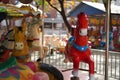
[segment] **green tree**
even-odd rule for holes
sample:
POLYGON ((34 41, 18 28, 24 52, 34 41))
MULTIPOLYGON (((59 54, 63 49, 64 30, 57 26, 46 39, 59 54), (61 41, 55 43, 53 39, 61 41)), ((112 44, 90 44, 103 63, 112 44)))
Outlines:
MULTIPOLYGON (((43 3, 42 5, 43 1, 43 0, 35 0, 36 4, 39 8, 43 8, 42 7, 43 3)), ((45 11, 49 11, 48 5, 49 7, 49 5, 46 0, 44 0, 44 6, 45 6, 44 9, 45 11)))
POLYGON ((100 0, 92 0, 92 2, 98 2, 100 0))

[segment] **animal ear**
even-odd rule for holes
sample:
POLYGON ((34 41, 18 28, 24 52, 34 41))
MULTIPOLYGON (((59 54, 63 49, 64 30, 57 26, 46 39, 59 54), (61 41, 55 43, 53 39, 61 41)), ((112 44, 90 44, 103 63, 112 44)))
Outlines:
POLYGON ((18 28, 16 27, 13 28, 14 33, 17 33, 18 32, 18 28))
POLYGON ((27 23, 25 19, 23 19, 22 24, 23 32, 26 32, 27 30, 27 23))

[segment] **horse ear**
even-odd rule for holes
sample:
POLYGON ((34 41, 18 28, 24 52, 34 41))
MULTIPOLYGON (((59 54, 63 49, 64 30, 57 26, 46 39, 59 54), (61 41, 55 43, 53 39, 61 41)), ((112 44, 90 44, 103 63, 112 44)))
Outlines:
POLYGON ((18 30, 18 29, 15 25, 13 29, 13 30, 15 34, 18 30))
POLYGON ((26 20, 23 20, 22 23, 23 32, 26 32, 27 30, 27 24, 26 20))

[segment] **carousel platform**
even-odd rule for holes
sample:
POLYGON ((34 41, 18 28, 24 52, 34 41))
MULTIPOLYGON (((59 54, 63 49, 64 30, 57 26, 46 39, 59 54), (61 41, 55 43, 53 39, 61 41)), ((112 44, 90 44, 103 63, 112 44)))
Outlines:
MULTIPOLYGON (((89 80, 89 78, 88 73, 89 75, 88 71, 81 71, 80 69, 79 74, 79 80, 89 80)), ((71 74, 72 70, 67 70, 69 71, 62 71, 63 77, 64 75, 64 80, 71 80, 72 75, 71 74)), ((104 76, 103 75, 99 75, 95 73, 95 80, 104 80, 104 76)), ((116 80, 118 79, 109 78, 109 80, 116 80)))
MULTIPOLYGON (((63 76, 64 76, 64 80, 70 80, 72 76, 71 74, 72 70, 68 70, 70 71, 66 71, 62 72, 63 76)), ((88 74, 87 73, 79 72, 79 80, 88 80, 88 74)))

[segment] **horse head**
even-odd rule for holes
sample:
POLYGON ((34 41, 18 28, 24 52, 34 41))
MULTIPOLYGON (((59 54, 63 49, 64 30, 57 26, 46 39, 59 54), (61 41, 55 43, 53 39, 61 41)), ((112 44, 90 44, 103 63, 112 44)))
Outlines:
POLYGON ((26 44, 27 40, 26 36, 27 26, 25 24, 24 18, 23 20, 19 19, 21 20, 16 20, 15 25, 18 27, 14 27, 14 35, 15 45, 15 49, 18 50, 23 50, 26 44))
POLYGON ((41 33, 39 26, 40 26, 39 21, 40 20, 36 20, 32 21, 32 22, 29 27, 28 29, 28 33, 27 37, 29 42, 29 46, 32 47, 40 47, 40 31, 41 33), (31 41, 31 42, 30 43, 30 41, 31 41))
POLYGON ((16 57, 16 58, 20 60, 19 62, 21 62, 28 61, 29 55, 29 48, 27 43, 26 30, 27 28, 26 27, 21 25, 22 23, 23 22, 19 23, 21 21, 18 21, 18 25, 16 22, 17 27, 14 27, 13 31, 14 29, 14 42, 15 40, 14 44, 15 44, 12 55, 16 57))
POLYGON ((87 43, 88 42, 87 37, 87 33, 88 23, 88 19, 86 14, 82 12, 79 14, 78 14, 77 18, 78 16, 78 18, 76 30, 75 43, 81 46, 85 46, 87 43))
POLYGON ((15 32, 14 36, 15 44, 15 49, 18 50, 23 50, 25 41, 26 39, 24 32, 22 31, 22 27, 17 27, 19 28, 14 28, 16 29, 15 32))

